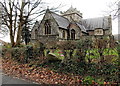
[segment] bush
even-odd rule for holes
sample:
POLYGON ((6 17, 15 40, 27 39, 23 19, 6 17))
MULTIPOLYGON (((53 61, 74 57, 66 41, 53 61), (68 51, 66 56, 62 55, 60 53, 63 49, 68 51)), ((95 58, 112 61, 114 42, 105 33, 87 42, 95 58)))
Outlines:
POLYGON ((117 46, 118 58, 118 66, 120 66, 120 44, 117 45, 117 46))
POLYGON ((30 58, 31 60, 33 57, 33 46, 29 45, 27 45, 25 49, 26 58, 30 58))
POLYGON ((57 47, 63 52, 64 58, 62 62, 65 63, 67 63, 65 62, 69 59, 73 59, 73 55, 74 51, 76 48, 76 42, 74 41, 62 41, 57 43, 57 47))
POLYGON ((11 44, 9 43, 6 44, 1 47, 4 48, 8 49, 12 48, 11 44))
POLYGON ((32 45, 33 47, 33 53, 35 57, 41 57, 45 56, 44 52, 45 48, 46 48, 44 44, 40 42, 37 42, 32 45))
POLYGON ((20 48, 16 47, 17 48, 12 48, 11 51, 11 58, 14 58, 12 59, 19 61, 17 62, 21 62, 24 63, 25 59, 24 56, 25 58, 25 49, 24 48, 20 48))
POLYGON ((2 54, 1 52, 2 58, 11 58, 11 49, 3 48, 2 49, 2 54))
POLYGON ((92 83, 95 79, 94 78, 90 76, 86 76, 83 80, 83 84, 86 84, 91 85, 92 83))
POLYGON ((89 51, 92 47, 92 41, 88 39, 84 40, 81 40, 77 41, 77 46, 76 44, 77 51, 76 52, 76 56, 79 61, 80 62, 84 62, 85 63, 86 62, 85 59, 87 52, 88 49, 89 51))
POLYGON ((76 74, 78 68, 77 67, 75 63, 72 59, 70 59, 65 62, 67 63, 64 63, 60 64, 60 65, 62 69, 62 71, 64 71, 66 73, 72 73, 76 74))
POLYGON ((98 77, 103 77, 104 79, 104 80, 108 82, 109 81, 114 81, 114 82, 118 80, 118 75, 119 71, 116 65, 110 64, 105 64, 101 65, 95 64, 88 64, 88 68, 87 71, 88 69, 87 74, 95 77, 97 76, 98 77))
POLYGON ((27 45, 23 47, 19 47, 7 48, 2 48, 2 55, 3 57, 12 58, 15 60, 17 60, 19 62, 24 63, 28 63, 29 61, 34 59, 34 60, 38 57, 42 56, 44 52, 44 47, 39 45, 39 47, 37 48, 33 47, 33 45, 27 45))

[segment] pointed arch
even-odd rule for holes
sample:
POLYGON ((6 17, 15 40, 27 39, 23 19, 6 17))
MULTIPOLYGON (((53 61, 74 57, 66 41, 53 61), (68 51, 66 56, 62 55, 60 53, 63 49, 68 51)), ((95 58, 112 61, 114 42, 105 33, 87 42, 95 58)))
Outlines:
POLYGON ((71 31, 71 39, 74 40, 75 38, 75 30, 73 28, 71 31))
POLYGON ((44 25, 45 27, 45 34, 51 34, 51 28, 50 21, 48 20, 46 20, 44 25))

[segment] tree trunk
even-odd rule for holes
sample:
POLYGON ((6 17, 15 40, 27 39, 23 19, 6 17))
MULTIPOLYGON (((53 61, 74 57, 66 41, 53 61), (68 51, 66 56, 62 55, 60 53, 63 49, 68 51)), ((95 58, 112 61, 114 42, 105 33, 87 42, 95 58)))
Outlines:
POLYGON ((14 47, 15 43, 14 42, 14 36, 13 32, 12 28, 13 30, 12 25, 12 20, 10 19, 11 22, 9 26, 10 34, 10 39, 12 47, 14 47))
POLYGON ((20 45, 21 39, 21 30, 22 32, 21 21, 18 29, 16 42, 16 46, 20 45))
POLYGON ((10 39, 12 47, 14 47, 14 37, 12 31, 11 32, 12 28, 10 31, 10 39))

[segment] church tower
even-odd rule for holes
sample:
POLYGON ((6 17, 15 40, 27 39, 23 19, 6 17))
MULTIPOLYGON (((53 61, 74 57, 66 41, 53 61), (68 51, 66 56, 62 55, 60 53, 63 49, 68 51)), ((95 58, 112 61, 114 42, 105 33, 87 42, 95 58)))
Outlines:
POLYGON ((79 11, 75 8, 74 8, 71 6, 67 11, 63 12, 61 12, 62 16, 66 18, 70 21, 75 20, 73 21, 79 22, 80 21, 82 17, 82 13, 79 12, 81 11, 79 11))

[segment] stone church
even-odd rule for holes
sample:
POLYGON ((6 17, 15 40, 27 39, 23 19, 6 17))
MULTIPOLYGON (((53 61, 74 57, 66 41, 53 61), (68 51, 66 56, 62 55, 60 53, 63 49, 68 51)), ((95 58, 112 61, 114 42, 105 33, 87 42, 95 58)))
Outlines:
POLYGON ((43 18, 40 22, 36 21, 36 22, 32 29, 31 34, 31 41, 39 40, 40 41, 44 43, 45 42, 49 41, 53 41, 70 40, 78 40, 82 38, 82 37, 86 37, 103 36, 108 36, 112 35, 112 23, 111 16, 98 17, 98 18, 83 19, 82 14, 82 13, 75 8, 72 7, 72 6, 66 11, 61 13, 60 15, 53 12, 48 9, 47 9, 45 14, 43 18))

